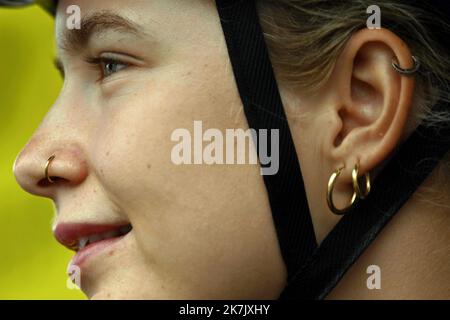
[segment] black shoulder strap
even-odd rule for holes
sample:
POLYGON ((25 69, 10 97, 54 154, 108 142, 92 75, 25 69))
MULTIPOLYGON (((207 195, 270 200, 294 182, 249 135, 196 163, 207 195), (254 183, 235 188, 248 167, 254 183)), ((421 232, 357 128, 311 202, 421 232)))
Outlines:
MULTIPOLYGON (((345 273, 416 190, 433 170, 444 156, 450 149, 450 123, 446 122, 440 127, 434 126, 424 123, 403 143, 372 185, 372 190, 368 197, 342 218, 305 265, 300 270, 288 285, 282 295, 280 299, 324 299, 336 285, 345 273)), ((450 105, 444 101, 434 107, 436 112, 450 113, 450 105)))
POLYGON ((265 175, 264 180, 268 194, 281 251, 288 273, 288 280, 302 266, 317 246, 299 163, 294 145, 284 111, 277 84, 269 57, 264 37, 260 26, 254 1, 217 0, 216 2, 229 53, 230 58, 249 127, 256 130, 263 129, 278 129, 280 142, 279 151, 280 165, 278 173, 274 175, 265 175))

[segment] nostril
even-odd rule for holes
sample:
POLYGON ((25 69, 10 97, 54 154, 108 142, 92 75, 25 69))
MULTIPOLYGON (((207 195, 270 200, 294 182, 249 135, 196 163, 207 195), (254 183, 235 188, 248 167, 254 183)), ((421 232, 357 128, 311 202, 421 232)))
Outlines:
POLYGON ((54 192, 54 187, 66 185, 74 186, 82 183, 88 177, 88 164, 81 149, 76 146, 70 146, 63 148, 52 148, 54 151, 45 152, 45 156, 35 154, 37 148, 32 148, 28 145, 16 160, 13 168, 16 179, 19 184, 25 191, 38 196, 51 197, 54 192))
POLYGON ((54 182, 50 182, 48 179, 44 178, 43 178, 36 184, 40 187, 47 187, 52 185, 59 184, 62 182, 68 182, 69 180, 59 177, 50 176, 50 179, 54 182))

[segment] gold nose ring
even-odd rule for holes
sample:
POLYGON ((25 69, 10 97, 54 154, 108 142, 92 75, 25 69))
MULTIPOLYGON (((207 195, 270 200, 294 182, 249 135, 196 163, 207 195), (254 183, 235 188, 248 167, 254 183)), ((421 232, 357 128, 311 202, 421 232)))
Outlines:
POLYGON ((45 176, 46 180, 53 184, 54 182, 55 184, 55 181, 51 179, 51 178, 48 173, 49 166, 51 163, 55 158, 55 157, 53 154, 47 161, 46 165, 45 166, 45 176))

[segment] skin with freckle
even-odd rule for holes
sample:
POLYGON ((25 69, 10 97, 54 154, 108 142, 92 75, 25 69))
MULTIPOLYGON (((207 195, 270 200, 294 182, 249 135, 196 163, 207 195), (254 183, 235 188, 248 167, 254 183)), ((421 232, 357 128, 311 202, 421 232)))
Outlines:
MULTIPOLYGON (((286 267, 282 259, 265 186, 258 165, 175 165, 170 158, 174 144, 170 136, 175 129, 185 128, 193 132, 193 122, 201 119, 204 129, 248 129, 216 7, 211 0, 129 0, 125 6, 120 0, 59 0, 56 18, 56 41, 65 79, 60 95, 29 142, 17 157, 14 169, 19 184, 28 192, 52 199, 56 205, 55 225, 65 223, 83 223, 104 224, 120 221, 130 222, 133 228, 124 238, 84 263, 81 272, 81 289, 91 299, 277 299, 286 284, 286 267), (83 18, 106 12, 119 14, 139 27, 133 34, 118 28, 95 34, 82 47, 72 50, 67 42, 66 7, 74 4, 80 6, 83 18), (55 185, 39 186, 45 162, 51 154, 57 155, 51 166, 51 176, 63 178, 55 185), (106 63, 111 69, 92 62, 95 58, 113 54, 116 63, 106 63), (105 78, 105 70, 114 71, 105 78)), ((316 236, 319 244, 341 218, 329 212, 325 197, 328 178, 335 169, 345 163, 346 167, 335 189, 335 200, 338 207, 347 205, 351 188, 351 171, 356 159, 361 160, 361 173, 376 169, 387 159, 401 139, 414 88, 413 78, 403 79, 391 70, 390 62, 394 51, 404 66, 411 55, 403 41, 387 30, 367 31, 356 32, 341 54, 329 81, 316 95, 288 90, 280 83, 280 90, 301 166, 316 236)), ((436 262, 439 256, 423 259, 432 247, 442 244, 442 231, 449 222, 446 210, 433 210, 415 199, 398 213, 400 223, 392 224, 370 248, 330 297, 378 298, 408 296, 411 287, 425 289, 446 281, 436 274, 417 281, 433 262, 437 269, 449 270, 436 262), (373 263, 386 266, 387 294, 383 296, 366 290, 366 266, 373 263), (419 271, 406 270, 412 255, 407 249, 413 243, 419 247, 419 240, 423 245, 413 258, 419 271), (422 235, 420 225, 425 223, 436 232, 422 235), (431 212, 432 221, 425 222, 423 212, 431 212), (411 235, 420 234, 424 238, 411 243, 411 235), (410 212, 415 212, 414 219, 407 219, 410 212)))
MULTIPOLYGON (((82 289, 89 298, 147 298, 151 299, 194 298, 276 298, 285 285, 285 268, 280 252, 263 181, 257 165, 201 166, 175 166, 170 157, 174 143, 169 139, 176 128, 192 129, 194 120, 202 120, 204 128, 248 128, 235 82, 214 3, 210 1, 132 1, 124 7, 121 1, 99 1, 77 0, 59 2, 56 24, 56 34, 60 58, 65 68, 65 83, 57 101, 22 154, 23 159, 43 145, 59 148, 58 156, 52 165, 53 174, 57 174, 58 166, 64 166, 65 141, 74 141, 73 147, 88 162, 83 180, 76 188, 56 191, 52 196, 58 204, 58 213, 54 224, 68 222, 130 220, 133 231, 115 247, 114 254, 91 259, 82 270, 82 289), (142 26, 141 31, 152 35, 152 39, 109 31, 92 39, 87 49, 70 54, 61 48, 65 24, 65 8, 72 4, 79 5, 84 16, 107 10, 118 13, 116 8, 120 7, 120 14, 142 26), (102 52, 120 52, 125 60, 129 56, 137 57, 139 66, 122 70, 101 84, 96 82, 99 71, 83 61, 83 54, 97 55, 102 52)), ((20 171, 20 156, 16 168, 20 171)))

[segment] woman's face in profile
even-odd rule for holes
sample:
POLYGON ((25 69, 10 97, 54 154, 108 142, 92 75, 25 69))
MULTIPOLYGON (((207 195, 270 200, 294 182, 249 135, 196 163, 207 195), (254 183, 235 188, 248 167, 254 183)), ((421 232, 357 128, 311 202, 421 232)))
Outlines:
POLYGON ((126 1, 110 1, 64 0, 59 2, 56 23, 56 37, 60 63, 65 75, 65 81, 59 97, 30 141, 16 160, 16 176, 21 185, 29 192, 51 198, 57 209, 54 225, 57 238, 64 242, 69 230, 110 230, 112 226, 132 225, 132 230, 119 240, 97 248, 77 262, 81 275, 81 287, 89 298, 145 298, 149 299, 208 298, 276 298, 284 287, 285 272, 263 180, 258 165, 176 165, 170 157, 176 143, 170 138, 175 130, 184 128, 193 134, 194 121, 202 121, 203 130, 214 128, 219 130, 248 128, 233 75, 219 18, 213 1, 126 1), (69 30, 66 9, 70 4, 81 7, 81 30, 69 30), (58 178, 54 184, 42 183, 45 162, 52 154, 56 156, 49 169, 50 175, 58 178))

